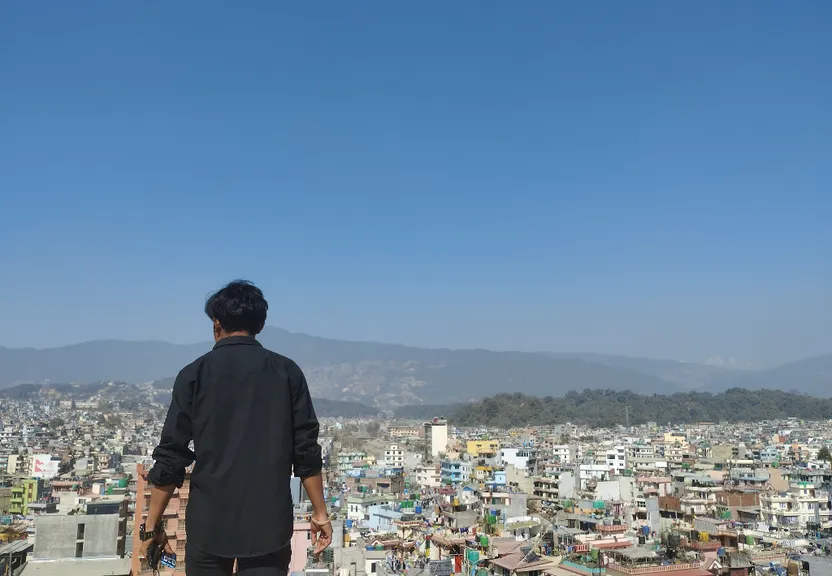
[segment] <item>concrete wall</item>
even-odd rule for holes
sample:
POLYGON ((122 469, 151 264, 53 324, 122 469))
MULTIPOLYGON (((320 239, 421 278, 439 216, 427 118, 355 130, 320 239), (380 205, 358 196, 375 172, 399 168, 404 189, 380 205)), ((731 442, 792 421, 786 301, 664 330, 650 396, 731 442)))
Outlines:
POLYGON ((76 558, 77 543, 83 543, 82 558, 113 558, 117 556, 119 517, 116 513, 112 515, 49 515, 36 518, 36 535, 33 559, 49 559, 76 558), (77 538, 79 524, 85 524, 83 540, 77 538))

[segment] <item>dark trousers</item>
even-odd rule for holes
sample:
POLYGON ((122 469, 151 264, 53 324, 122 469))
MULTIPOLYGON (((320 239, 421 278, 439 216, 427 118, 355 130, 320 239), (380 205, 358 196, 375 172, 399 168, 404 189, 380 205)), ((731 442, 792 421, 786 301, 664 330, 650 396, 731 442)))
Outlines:
MULTIPOLYGON (((281 550, 264 556, 241 558, 237 559, 237 573, 241 576, 287 576, 291 557, 291 546, 288 545, 281 550)), ((203 552, 189 545, 186 551, 186 558, 185 567, 187 576, 231 576, 234 565, 235 559, 214 556, 203 552)))

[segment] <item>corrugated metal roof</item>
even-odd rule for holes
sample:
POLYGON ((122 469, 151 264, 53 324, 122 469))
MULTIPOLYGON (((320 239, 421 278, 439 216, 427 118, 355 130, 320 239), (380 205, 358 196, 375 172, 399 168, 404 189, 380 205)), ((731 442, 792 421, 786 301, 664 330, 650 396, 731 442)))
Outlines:
POLYGON ((3 556, 22 552, 29 548, 33 548, 34 544, 34 540, 27 539, 25 540, 19 540, 10 542, 0 547, 0 556, 3 556))

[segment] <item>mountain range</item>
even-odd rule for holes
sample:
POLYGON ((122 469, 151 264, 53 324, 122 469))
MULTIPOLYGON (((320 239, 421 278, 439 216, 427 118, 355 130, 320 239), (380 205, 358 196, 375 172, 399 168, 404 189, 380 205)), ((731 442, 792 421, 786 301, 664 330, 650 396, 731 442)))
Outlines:
MULTIPOLYGON (((267 327, 259 337, 264 346, 294 359, 304 369, 314 396, 331 400, 358 402, 381 409, 420 404, 446 404, 468 402, 504 392, 519 392, 540 397, 564 395, 567 391, 597 388, 646 394, 697 391, 719 392, 734 387, 783 389, 823 397, 832 397, 832 354, 790 363, 768 370, 737 370, 708 364, 596 354, 541 353, 479 350, 428 349, 401 345, 328 339, 267 327)), ((175 375, 181 368, 211 348, 211 342, 181 345, 158 341, 130 341, 106 340, 46 349, 13 349, 0 347, 0 388, 22 383, 65 382, 85 382, 116 380, 137 383, 154 381, 175 375)))

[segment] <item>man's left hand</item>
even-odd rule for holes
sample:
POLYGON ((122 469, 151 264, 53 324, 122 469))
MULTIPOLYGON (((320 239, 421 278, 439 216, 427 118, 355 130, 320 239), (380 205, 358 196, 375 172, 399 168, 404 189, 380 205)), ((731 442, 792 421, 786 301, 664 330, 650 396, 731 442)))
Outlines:
POLYGON ((148 556, 148 551, 150 547, 154 543, 162 549, 165 553, 169 554, 173 553, 167 534, 163 528, 159 528, 154 538, 141 542, 140 555, 145 558, 150 567, 151 560, 148 556))

